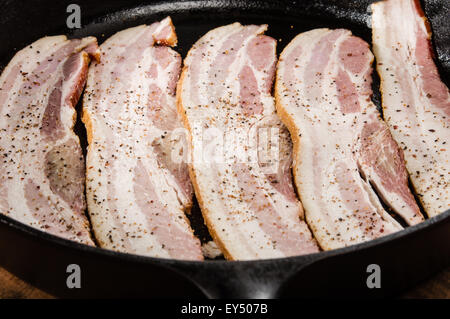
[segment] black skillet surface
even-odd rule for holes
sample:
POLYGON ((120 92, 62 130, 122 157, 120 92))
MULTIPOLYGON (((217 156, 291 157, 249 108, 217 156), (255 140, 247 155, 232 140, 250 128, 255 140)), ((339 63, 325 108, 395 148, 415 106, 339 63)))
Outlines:
MULTIPOLYGON (((270 260, 243 262, 230 262, 219 260, 200 262, 173 261, 118 253, 73 243, 36 230, 0 215, 0 265, 34 285, 55 295, 66 297, 230 297, 370 297, 391 296, 408 288, 450 264, 450 210, 441 215, 398 233, 366 243, 333 251, 298 257, 270 260), (82 289, 68 289, 66 283, 67 276, 66 269, 69 264, 77 264, 81 267, 82 289), (381 289, 369 289, 366 284, 367 268, 371 263, 381 266, 381 289)), ((298 33, 319 27, 347 28, 370 43, 371 33, 368 24, 370 17, 367 7, 373 0, 236 1, 227 0, 211 1, 153 1, 121 0, 99 1, 77 0, 81 8, 82 28, 73 30, 66 28, 67 6, 75 1, 27 0, 0 0, 0 11, 2 15, 0 22, 0 60, 3 67, 17 50, 45 35, 64 34, 74 37, 93 35, 101 41, 120 30, 144 23, 151 23, 168 15, 173 19, 179 39, 177 50, 184 56, 195 41, 212 28, 238 21, 244 24, 270 24, 267 34, 279 40, 279 52, 298 33)), ((431 20, 440 73, 446 83, 450 83, 450 2, 446 0, 430 0, 423 3, 427 15, 431 20)), ((192 216, 193 226, 203 241, 209 239, 197 209, 192 216)), ((374 74, 374 101, 379 106, 378 79, 374 74)), ((77 130, 85 145, 84 128, 78 123, 77 130)))

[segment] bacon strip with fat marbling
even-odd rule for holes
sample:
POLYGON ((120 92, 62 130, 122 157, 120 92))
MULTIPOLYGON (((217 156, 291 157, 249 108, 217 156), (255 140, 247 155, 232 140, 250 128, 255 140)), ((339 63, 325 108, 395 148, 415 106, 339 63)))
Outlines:
POLYGON ((88 80, 83 103, 83 120, 87 127, 89 145, 87 159, 87 196, 89 212, 96 237, 101 247, 119 251, 164 258, 202 260, 200 242, 194 235, 185 214, 192 204, 193 192, 183 154, 183 134, 175 134, 182 126, 177 117, 175 102, 175 89, 180 70, 181 59, 178 53, 168 47, 176 44, 177 38, 170 17, 148 26, 144 25, 124 30, 112 36, 101 45, 102 59, 100 63, 95 63, 89 68, 88 80))
POLYGON ((431 31, 418 0, 390 0, 372 4, 372 11, 373 48, 377 61, 377 69, 381 79, 382 102, 384 117, 394 138, 399 144, 405 154, 406 166, 409 172, 412 184, 428 216, 432 217, 450 209, 450 97, 449 90, 440 79, 433 57, 431 42, 431 31))
POLYGON ((84 195, 85 173, 84 160, 79 140, 73 131, 76 115, 74 107, 79 99, 86 80, 88 65, 92 57, 98 59, 97 42, 93 37, 69 40, 64 36, 53 36, 40 39, 17 53, 0 76, 0 152, 3 159, 0 177, 0 212, 31 226, 68 239, 91 245, 94 244, 90 236, 89 224, 85 214, 85 200, 84 195))
POLYGON ((178 112, 184 119, 185 127, 190 131, 191 158, 190 173, 205 221, 214 239, 227 258, 241 260, 271 258, 299 255, 318 251, 318 247, 302 217, 303 213, 301 204, 296 198, 293 187, 290 168, 291 162, 291 144, 288 132, 276 115, 274 101, 270 93, 273 81, 276 59, 276 40, 263 34, 267 27, 253 25, 245 26, 235 23, 211 31, 197 41, 187 56, 177 91, 178 112))
POLYGON ((283 50, 278 65, 275 89, 277 109, 282 119, 289 129, 294 142, 294 176, 299 195, 305 209, 306 219, 322 249, 333 249, 373 239, 403 229, 384 208, 378 196, 411 226, 424 220, 408 187, 408 178, 401 151, 391 136, 387 127, 371 100, 371 77, 373 56, 367 44, 347 30, 316 29, 299 35, 283 50))

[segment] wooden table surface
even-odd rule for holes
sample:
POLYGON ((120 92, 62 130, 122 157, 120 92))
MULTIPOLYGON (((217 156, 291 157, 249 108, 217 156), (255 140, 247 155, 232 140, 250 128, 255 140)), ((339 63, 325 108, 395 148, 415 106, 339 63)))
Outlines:
MULTIPOLYGON (((30 285, 19 279, 4 269, 0 267, 0 298, 21 298, 32 299, 41 298, 50 299, 54 297, 30 285)), ((450 299, 450 268, 449 268, 411 290, 400 296, 400 298, 439 298, 450 299)))

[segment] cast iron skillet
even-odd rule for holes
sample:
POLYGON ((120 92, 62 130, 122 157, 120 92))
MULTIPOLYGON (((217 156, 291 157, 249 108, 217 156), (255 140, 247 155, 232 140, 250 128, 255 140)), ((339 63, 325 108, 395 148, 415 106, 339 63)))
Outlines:
MULTIPOLYGON (((0 264, 7 269, 30 283, 55 295, 66 297, 235 297, 369 297, 392 296, 450 265, 450 210, 421 224, 373 241, 337 250, 290 258, 241 262, 218 260, 199 262, 178 261, 145 257, 114 252, 75 243, 41 232, 0 214, 0 264), (68 264, 77 264, 81 267, 82 289, 68 289, 66 285, 68 264), (369 289, 366 284, 367 268, 371 263, 381 266, 381 289, 369 289)), ((184 56, 193 43, 202 35, 212 28, 238 21, 244 24, 257 23, 269 23, 268 34, 280 40, 279 51, 298 33, 318 27, 347 28, 371 43, 368 8, 369 0, 239 1, 226 0, 210 1, 172 1, 162 2, 138 0, 96 1, 76 0, 81 7, 82 29, 70 30, 66 27, 67 5, 74 1, 51 1, 2 0, 0 4, 1 19, 0 24, 0 57, 3 67, 17 50, 45 35, 66 34, 75 37, 90 35, 97 36, 100 42, 119 30, 143 23, 151 23, 168 15, 172 16, 179 38, 178 51, 184 56)), ((431 20, 441 76, 448 85, 450 75, 450 24, 448 18, 450 3, 446 0, 430 0, 423 3, 427 15, 431 20)), ((207 239, 198 210, 193 211, 192 224, 201 239, 207 239)), ((378 80, 375 74, 374 89, 374 101, 379 107, 378 80)), ((83 125, 77 124, 77 130, 85 144, 83 125)))

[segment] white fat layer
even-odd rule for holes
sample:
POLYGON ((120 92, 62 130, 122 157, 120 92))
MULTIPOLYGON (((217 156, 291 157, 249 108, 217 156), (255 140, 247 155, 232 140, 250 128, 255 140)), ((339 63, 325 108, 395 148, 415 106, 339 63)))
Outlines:
MULTIPOLYGON (((450 120, 438 106, 433 104, 431 99, 427 98, 423 90, 424 80, 420 73, 415 54, 417 36, 428 35, 424 19, 416 14, 413 1, 389 1, 373 5, 373 38, 374 52, 378 61, 377 69, 382 79, 381 87, 383 94, 383 107, 384 117, 394 138, 403 150, 407 169, 410 174, 412 183, 428 215, 432 217, 450 208, 450 149, 448 145, 450 138, 450 120)), ((450 101, 450 94, 446 102, 450 101)))
MULTIPOLYGON (((51 75, 45 84, 34 88, 36 91, 32 97, 27 96, 29 105, 35 105, 32 116, 24 117, 20 124, 28 123, 26 129, 16 129, 11 127, 10 116, 18 116, 16 108, 19 103, 23 103, 23 99, 16 100, 17 92, 23 93, 21 89, 27 79, 39 65, 47 62, 47 57, 70 42, 65 36, 53 36, 40 39, 18 52, 5 69, 0 78, 0 87, 4 86, 8 76, 13 69, 18 67, 22 74, 17 77, 11 89, 1 94, 8 94, 4 104, 1 109, 0 127, 4 129, 0 145, 1 153, 9 153, 8 160, 2 167, 2 179, 0 183, 5 192, 0 208, 5 214, 31 226, 42 229, 44 225, 53 226, 49 220, 45 221, 40 220, 30 208, 34 207, 33 203, 28 203, 25 199, 25 185, 31 180, 40 187, 39 191, 46 200, 57 218, 65 221, 66 225, 72 225, 72 230, 62 235, 72 240, 92 244, 87 226, 87 221, 74 213, 68 204, 58 195, 52 192, 44 171, 45 156, 46 152, 56 145, 62 145, 71 139, 79 140, 72 130, 74 111, 70 105, 61 104, 61 122, 64 133, 63 137, 54 142, 47 142, 41 135, 39 127, 51 92, 56 83, 62 75, 62 70, 65 60, 61 61, 58 67, 51 75), (27 148, 20 149, 20 143, 28 144, 27 148), (81 236, 76 234, 82 232, 81 236)), ((92 42, 96 38, 88 38, 83 40, 79 50, 92 42)), ((67 92, 63 90, 62 95, 64 99, 67 92)), ((38 74, 43 78, 49 74, 38 74)))
MULTIPOLYGON (((367 96, 359 95, 358 99, 365 115, 351 113, 343 115, 339 110, 335 111, 334 106, 339 104, 333 82, 339 67, 337 54, 340 43, 350 36, 351 32, 345 32, 336 40, 326 68, 321 83, 313 83, 317 87, 326 88, 326 92, 320 91, 318 96, 312 96, 310 101, 305 98, 312 83, 306 77, 307 63, 314 59, 313 50, 318 41, 329 33, 329 29, 316 29, 297 36, 283 51, 278 65, 276 86, 277 87, 279 102, 293 120, 300 136, 300 151, 294 155, 294 174, 297 187, 306 215, 307 220, 322 248, 327 249, 334 249, 371 239, 359 225, 361 221, 355 217, 342 201, 340 192, 341 184, 337 182, 336 169, 343 163, 349 171, 345 178, 353 181, 362 192, 364 202, 368 204, 370 210, 380 215, 385 233, 394 232, 402 228, 384 209, 369 184, 360 177, 358 168, 352 152, 357 144, 355 132, 361 132, 365 120, 377 112, 375 106, 366 100, 367 96), (285 59, 300 45, 301 53, 296 60, 297 67, 287 64, 285 59), (295 86, 291 86, 284 77, 285 72, 294 72, 295 86), (322 96, 326 93, 327 100, 322 102, 322 96), (318 185, 314 184, 319 177, 318 185), (334 107, 328 107, 330 102, 334 107), (339 222, 340 217, 344 222, 339 222), (320 193, 317 192, 319 186, 320 193)), ((352 83, 361 83, 361 78, 351 76, 352 83)))
MULTIPOLYGON (((239 185, 239 175, 233 165, 233 161, 240 163, 250 156, 254 158, 255 154, 245 149, 252 142, 248 140, 249 133, 268 121, 281 122, 275 115, 274 97, 262 91, 267 74, 252 67, 247 51, 247 44, 258 35, 264 32, 267 26, 256 27, 252 35, 247 37, 238 51, 236 59, 223 69, 227 74, 224 86, 228 88, 222 93, 223 103, 215 97, 215 103, 224 104, 216 106, 208 98, 216 88, 209 85, 210 70, 224 42, 239 35, 246 28, 237 23, 211 30, 195 44, 185 61, 185 65, 188 69, 183 82, 181 96, 183 109, 186 115, 190 129, 192 148, 192 164, 203 206, 203 213, 214 227, 216 234, 233 259, 249 259, 282 257, 286 254, 274 245, 271 238, 261 227, 261 221, 249 203, 236 197, 243 192, 239 185), (239 94, 240 88, 238 74, 244 65, 250 65, 256 77, 263 107, 262 114, 248 116, 243 124, 238 118, 243 116, 239 104, 239 94), (216 129, 225 139, 233 135, 236 139, 235 143, 225 143, 228 148, 225 156, 213 141, 208 145, 205 141, 205 124, 211 129, 216 129), (208 107, 199 106, 189 98, 193 71, 198 75, 197 83, 192 84, 199 88, 200 103, 208 107), (205 50, 203 43, 208 43, 201 61, 193 60, 198 50, 205 50), (207 152, 206 147, 215 151, 216 159, 211 158, 212 152, 207 152)), ((281 218, 273 222, 300 234, 304 229, 300 224, 299 215, 301 211, 301 203, 287 201, 285 197, 271 185, 267 185, 266 177, 257 163, 250 163, 253 181, 264 194, 281 218)), ((222 137, 214 141, 222 144, 222 137)))
POLYGON ((95 64, 89 69, 87 92, 93 91, 99 100, 95 101, 85 98, 83 106, 91 121, 93 134, 88 153, 88 161, 87 199, 93 227, 102 247, 126 252, 165 258, 171 257, 153 232, 145 214, 138 205, 134 190, 135 168, 140 160, 148 175, 157 197, 147 199, 160 202, 167 207, 170 222, 195 240, 184 213, 184 204, 192 200, 181 196, 182 192, 175 177, 165 168, 159 165, 151 143, 161 137, 165 132, 152 124, 147 112, 149 95, 151 95, 151 84, 156 84, 166 96, 168 107, 175 108, 175 98, 167 93, 167 86, 170 80, 170 76, 167 71, 175 64, 175 52, 170 52, 173 56, 169 66, 165 69, 157 63, 153 55, 155 48, 151 46, 144 50, 142 57, 135 64, 120 62, 120 57, 130 55, 126 46, 136 41, 145 33, 154 31, 155 26, 140 26, 119 32, 107 40, 101 47, 103 51, 102 60, 103 70, 98 72, 99 65, 95 64), (154 79, 146 75, 153 63, 157 64, 158 77, 154 79), (116 156, 106 169, 104 156, 109 158, 108 151, 116 156), (110 198, 108 190, 108 182, 115 191, 115 198, 110 198), (118 76, 120 81, 109 81, 105 76, 118 76), (118 223, 122 230, 117 229, 118 223), (98 202, 99 197, 104 201, 98 202), (103 172, 98 172, 99 167, 103 172))
POLYGON ((208 258, 213 259, 218 257, 222 255, 222 253, 220 249, 217 246, 214 241, 210 241, 202 245, 202 251, 204 256, 208 258))

